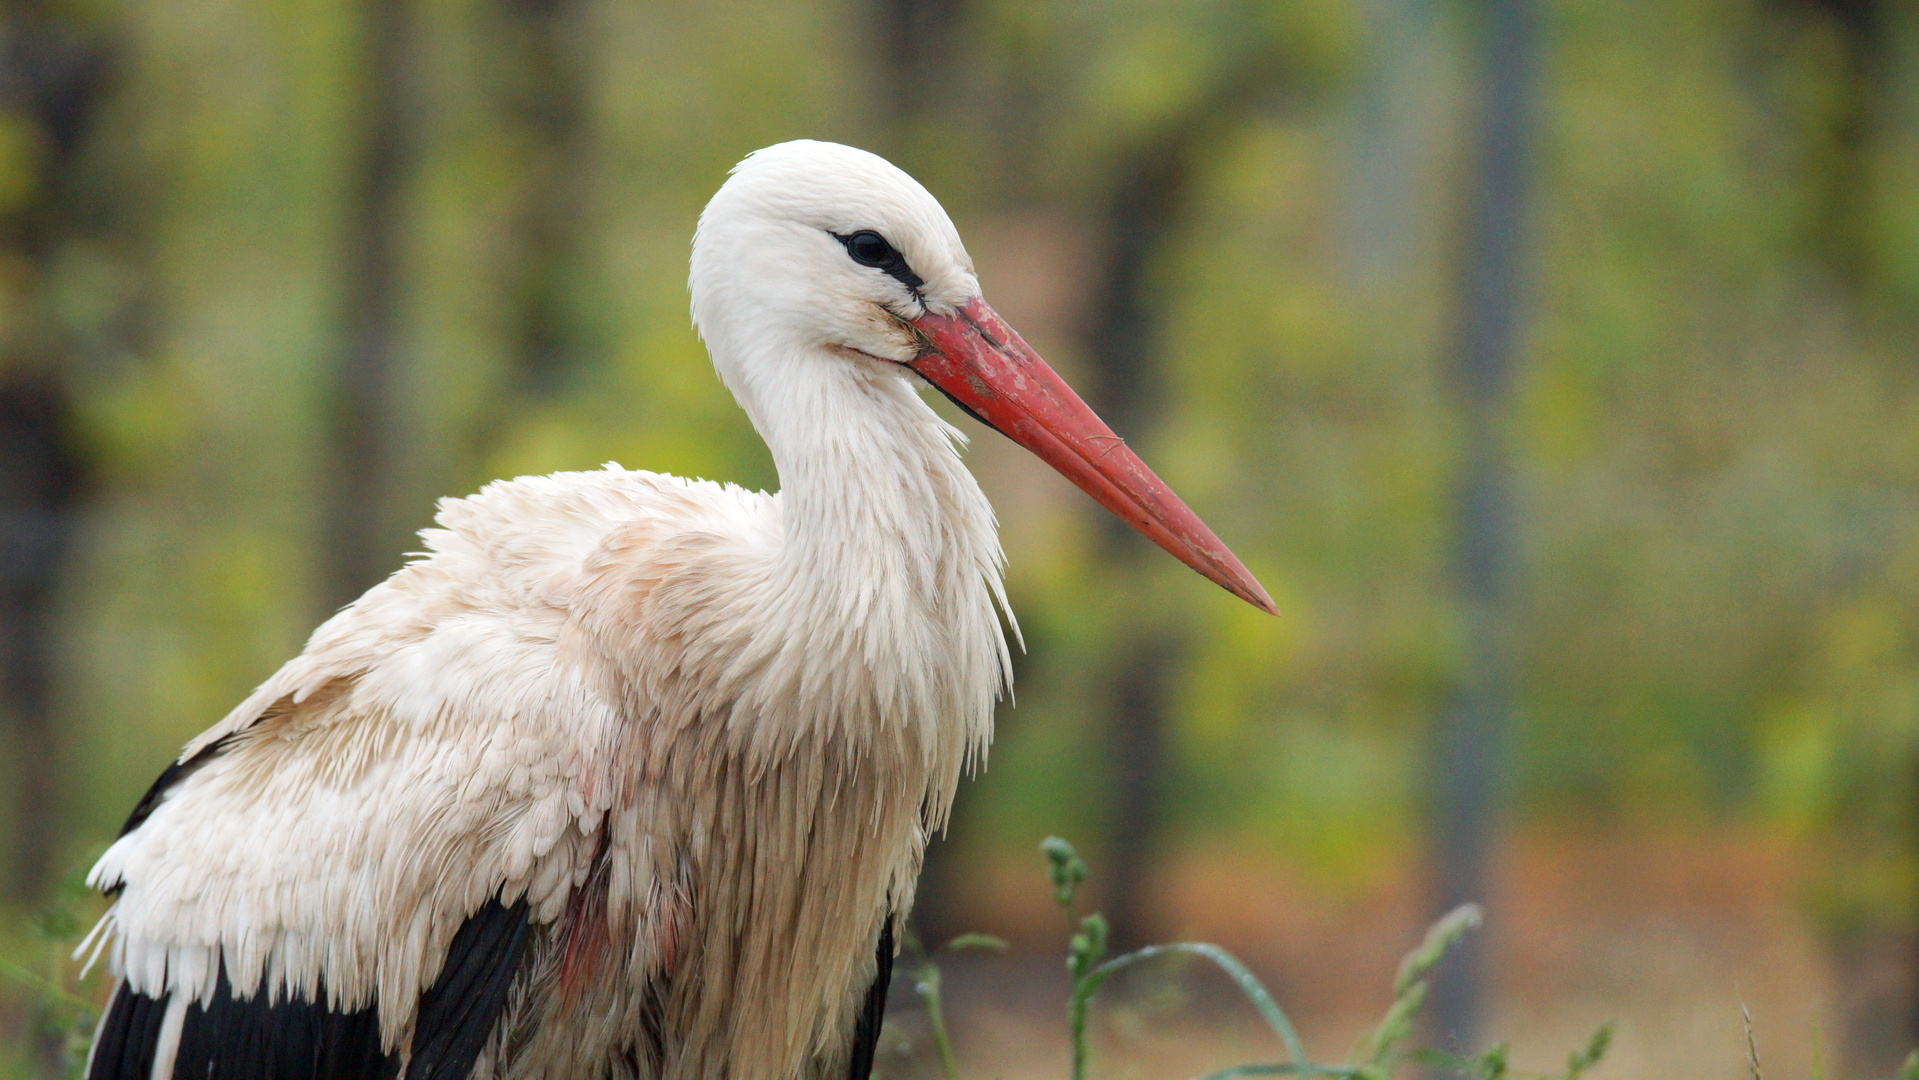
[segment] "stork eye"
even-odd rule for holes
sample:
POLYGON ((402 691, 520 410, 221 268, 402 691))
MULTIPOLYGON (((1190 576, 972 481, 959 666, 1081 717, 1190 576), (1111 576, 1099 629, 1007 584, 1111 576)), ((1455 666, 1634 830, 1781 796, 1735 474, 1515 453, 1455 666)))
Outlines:
POLYGON ((847 237, 844 242, 849 253, 855 261, 867 266, 880 268, 899 255, 888 242, 878 234, 870 230, 862 230, 847 237))
POLYGON ((898 280, 917 295, 924 282, 908 265, 903 257, 884 237, 872 230, 860 230, 849 235, 833 234, 843 245, 852 259, 861 265, 879 269, 898 280))

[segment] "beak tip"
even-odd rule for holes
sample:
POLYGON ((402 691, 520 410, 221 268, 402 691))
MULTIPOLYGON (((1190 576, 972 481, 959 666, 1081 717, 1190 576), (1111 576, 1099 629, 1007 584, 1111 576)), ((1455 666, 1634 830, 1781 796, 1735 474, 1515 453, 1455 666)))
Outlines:
POLYGON ((1274 602, 1262 587, 1256 581, 1250 583, 1250 589, 1240 595, 1253 606, 1269 615, 1277 616, 1281 613, 1274 602))
POLYGON ((1278 616, 1280 612, 1270 595, 1248 568, 1222 546, 1223 557, 1212 561, 1210 565, 1200 561, 1189 561, 1189 565, 1245 602, 1269 615, 1278 616))

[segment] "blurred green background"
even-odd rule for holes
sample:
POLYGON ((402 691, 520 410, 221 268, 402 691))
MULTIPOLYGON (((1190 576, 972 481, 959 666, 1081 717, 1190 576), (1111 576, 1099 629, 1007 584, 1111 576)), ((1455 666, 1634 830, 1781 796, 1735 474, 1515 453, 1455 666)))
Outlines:
MULTIPOLYGON (((1448 1013, 1505 1038, 1625 1016, 1617 1075, 1742 1076, 1741 1000, 1787 1072, 1821 1052, 1851 1075, 1890 1068, 1919 1034, 1919 6, 1893 0, 726 0, 6 0, 0 36, 0 793, 1 949, 35 959, 28 917, 87 865, 167 758, 297 650, 312 625, 401 560, 438 498, 516 474, 620 464, 777 488, 769 457, 713 376, 688 321, 684 264, 697 211, 743 153, 791 137, 832 138, 886 153, 944 201, 978 261, 987 295, 1246 559, 1283 609, 1267 619, 1106 522, 1090 501, 971 421, 973 462, 1001 514, 1026 649, 987 772, 969 786, 921 893, 927 924, 1048 940, 1034 844, 1048 832, 1080 840, 1121 928, 1136 938, 1206 932, 1249 954, 1324 1032, 1383 1000, 1386 965, 1457 883, 1489 902, 1492 932, 1448 1013)), ((25 996, 0 988, 4 1076, 42 1069, 25 996)))

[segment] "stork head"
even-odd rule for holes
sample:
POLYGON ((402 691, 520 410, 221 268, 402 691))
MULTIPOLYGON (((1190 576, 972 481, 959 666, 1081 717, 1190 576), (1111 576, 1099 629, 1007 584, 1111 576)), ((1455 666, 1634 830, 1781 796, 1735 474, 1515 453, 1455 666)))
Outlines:
POLYGON ((760 149, 739 163, 701 215, 693 246, 690 281, 694 319, 723 380, 764 432, 799 364, 921 378, 979 420, 1041 457, 1102 505, 1199 573, 1265 611, 1276 611, 1270 597, 1240 561, 984 301, 971 259, 941 204, 910 176, 874 154, 837 144, 803 140, 760 149))

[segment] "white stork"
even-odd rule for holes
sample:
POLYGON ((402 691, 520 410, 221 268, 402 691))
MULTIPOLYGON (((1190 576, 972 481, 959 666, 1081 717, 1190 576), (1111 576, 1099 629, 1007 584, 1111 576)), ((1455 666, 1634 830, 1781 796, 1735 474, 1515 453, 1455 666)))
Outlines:
POLYGON ((771 450, 781 483, 777 496, 616 467, 494 483, 470 498, 443 501, 423 554, 316 629, 306 648, 165 769, 89 877, 114 900, 92 937, 119 979, 88 1061, 89 1080, 588 1080, 866 1078, 881 1022, 897 927, 910 908, 926 839, 944 823, 961 771, 983 755, 1010 666, 1000 624, 1002 555, 991 508, 957 454, 962 439, 915 392, 922 379, 1050 464, 1172 554, 1262 610, 1273 604, 1248 571, 982 300, 973 265, 945 211, 918 183, 880 158, 845 146, 800 140, 757 151, 738 165, 701 215, 691 254, 692 315, 720 375, 771 450))

